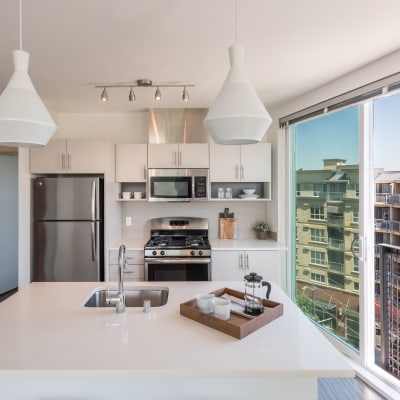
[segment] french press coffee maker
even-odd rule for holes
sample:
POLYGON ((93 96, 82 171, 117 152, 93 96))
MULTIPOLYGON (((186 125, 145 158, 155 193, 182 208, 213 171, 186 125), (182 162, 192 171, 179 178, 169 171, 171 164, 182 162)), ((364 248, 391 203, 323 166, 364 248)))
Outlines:
POLYGON ((254 316, 260 315, 264 312, 263 299, 263 287, 267 287, 265 298, 268 299, 271 291, 271 284, 266 281, 262 281, 263 277, 254 272, 252 272, 244 277, 245 285, 245 306, 244 313, 254 316))

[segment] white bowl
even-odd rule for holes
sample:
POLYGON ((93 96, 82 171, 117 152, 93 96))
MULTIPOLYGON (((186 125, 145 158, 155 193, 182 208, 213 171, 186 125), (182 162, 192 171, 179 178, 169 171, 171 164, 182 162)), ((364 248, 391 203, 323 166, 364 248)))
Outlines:
POLYGON ((254 189, 242 189, 242 190, 246 195, 250 195, 254 194, 256 190, 254 189))

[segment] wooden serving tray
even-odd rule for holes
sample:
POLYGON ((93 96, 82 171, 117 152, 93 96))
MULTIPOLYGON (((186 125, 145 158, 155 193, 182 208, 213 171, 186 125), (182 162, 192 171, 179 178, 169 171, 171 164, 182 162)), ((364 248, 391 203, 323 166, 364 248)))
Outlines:
MULTIPOLYGON (((213 316, 213 314, 205 314, 196 307, 196 299, 192 299, 188 301, 180 304, 180 314, 238 339, 241 339, 277 318, 283 315, 283 304, 269 300, 263 298, 264 312, 258 316, 255 317, 240 315, 231 312, 230 319, 225 321, 213 316)), ((242 292, 227 288, 223 288, 210 293, 218 297, 226 294, 240 299, 244 299, 245 294, 242 292)))

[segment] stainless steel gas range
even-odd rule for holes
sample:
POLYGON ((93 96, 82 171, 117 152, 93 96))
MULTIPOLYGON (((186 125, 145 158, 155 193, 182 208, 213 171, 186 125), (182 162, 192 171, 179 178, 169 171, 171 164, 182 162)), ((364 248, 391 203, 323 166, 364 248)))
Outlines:
POLYGON ((208 220, 204 218, 182 217, 168 217, 164 218, 158 218, 150 220, 151 235, 150 240, 144 245, 145 276, 145 280, 152 281, 206 281, 211 280, 211 247, 208 238, 208 220))

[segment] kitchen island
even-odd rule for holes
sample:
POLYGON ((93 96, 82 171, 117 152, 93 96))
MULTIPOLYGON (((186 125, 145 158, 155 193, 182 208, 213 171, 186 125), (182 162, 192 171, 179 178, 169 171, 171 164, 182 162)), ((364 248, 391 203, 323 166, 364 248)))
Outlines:
POLYGON ((117 314, 114 308, 90 308, 82 306, 93 290, 103 285, 96 283, 34 283, 0 304, 0 385, 2 396, 8 399, 79 399, 140 398, 148 400, 163 399, 242 399, 246 397, 253 399, 317 399, 317 377, 345 377, 354 376, 353 370, 344 358, 276 285, 272 288, 271 299, 284 304, 284 312, 282 316, 240 340, 180 315, 179 306, 199 293, 212 291, 225 287, 244 291, 242 282, 141 282, 134 285, 126 285, 125 289, 140 286, 165 286, 169 288, 169 302, 163 307, 152 307, 150 313, 144 313, 142 308, 127 308, 125 313, 117 314))

